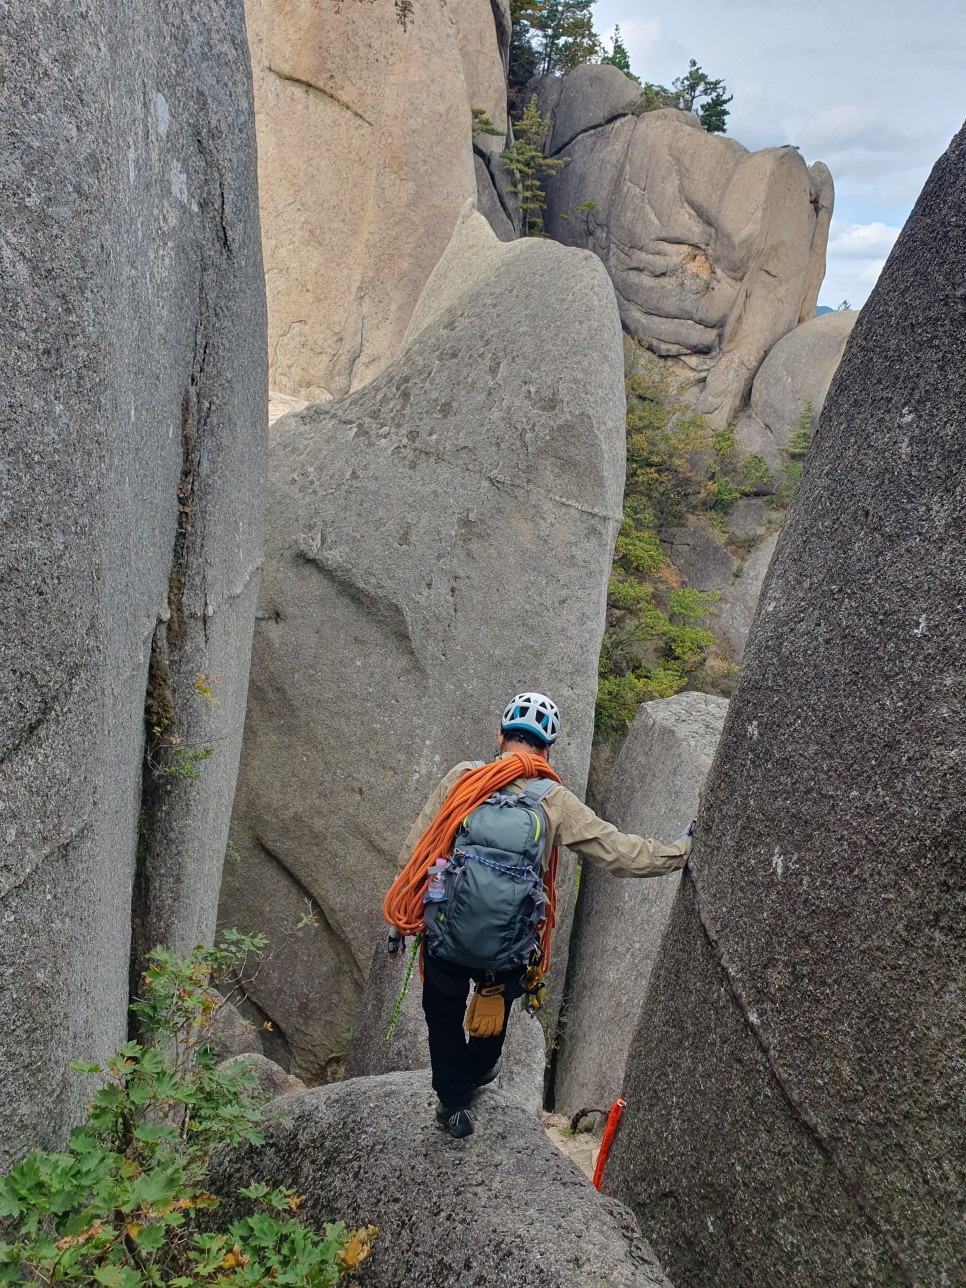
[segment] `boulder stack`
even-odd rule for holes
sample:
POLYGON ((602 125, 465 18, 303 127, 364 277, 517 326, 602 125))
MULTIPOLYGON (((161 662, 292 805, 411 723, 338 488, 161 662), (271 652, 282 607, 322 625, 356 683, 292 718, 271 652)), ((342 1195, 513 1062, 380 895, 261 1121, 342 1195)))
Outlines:
POLYGON ((542 111, 553 118, 548 152, 570 160, 547 184, 546 224, 550 235, 567 244, 591 248, 602 258, 613 280, 624 328, 659 355, 670 357, 700 385, 696 409, 725 426, 746 399, 755 373, 774 342, 813 315, 822 278, 833 199, 832 180, 824 164, 807 165, 794 147, 778 147, 751 153, 732 139, 706 133, 693 113, 670 109, 643 111, 640 88, 609 65, 584 65, 561 79, 547 77, 533 84, 542 111), (577 209, 589 200, 595 205, 582 213, 577 209))

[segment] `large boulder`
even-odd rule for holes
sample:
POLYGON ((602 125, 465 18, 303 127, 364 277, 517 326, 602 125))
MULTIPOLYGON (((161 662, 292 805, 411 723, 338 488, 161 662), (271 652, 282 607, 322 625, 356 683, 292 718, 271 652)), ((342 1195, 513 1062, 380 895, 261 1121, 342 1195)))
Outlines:
MULTIPOLYGON (((273 390, 307 399, 342 395, 371 379, 399 351, 414 304, 449 240, 464 202, 475 193, 470 108, 457 26, 445 0, 393 4, 335 3, 331 0, 291 0, 282 6, 266 0, 245 0, 255 86, 260 200, 268 297, 270 371, 273 390)), ((471 25, 467 40, 478 46, 488 21, 493 43, 490 72, 469 47, 466 64, 477 69, 481 94, 502 66, 490 5, 461 0, 459 8, 471 25)))
POLYGON ((695 849, 664 939, 631 1053, 627 1111, 609 1173, 613 1190, 633 1205, 672 1275, 690 1286, 952 1284, 962 1264, 964 1066, 962 1001, 964 837, 962 765, 966 756, 966 633, 963 616, 966 516, 962 451, 966 435, 966 128, 937 164, 856 325, 835 378, 772 565, 709 782, 695 849))
MULTIPOLYGON (((614 878, 586 863, 583 868, 568 975, 566 1023, 562 1030, 554 1083, 555 1108, 569 1116, 584 1108, 606 1108, 622 1093, 628 1052, 654 964, 680 881, 680 875, 638 880, 614 878)), ((699 795, 715 751, 729 703, 722 698, 695 692, 688 692, 640 706, 611 773, 603 814, 623 830, 671 840, 697 815, 699 795)))
POLYGON ((774 342, 813 315, 822 278, 833 197, 831 177, 821 162, 807 168, 796 148, 782 147, 750 153, 734 140, 703 131, 695 114, 669 109, 641 112, 639 89, 615 68, 594 67, 571 72, 554 92, 545 80, 538 84, 538 99, 552 117, 549 152, 570 161, 547 181, 546 227, 558 241, 591 248, 601 257, 612 277, 625 329, 661 356, 672 357, 697 385, 696 408, 724 426, 746 399, 755 373, 774 342), (576 207, 591 199, 594 209, 576 216, 576 207))
MULTIPOLYGON (((501 243, 470 208, 419 302, 404 352, 368 386, 349 397, 284 417, 272 427, 268 545, 233 836, 242 861, 227 866, 220 914, 225 923, 268 932, 274 950, 252 986, 252 998, 290 1045, 293 1072, 317 1081, 352 1021, 375 945, 382 942, 381 901, 395 874, 397 854, 422 803, 452 763, 493 753, 498 718, 509 693, 531 685, 553 693, 565 716, 555 765, 573 790, 582 791, 588 767, 606 586, 621 503, 624 468, 624 407, 621 330, 610 284, 596 257, 540 240, 501 243)), ((561 863, 553 981, 561 990, 574 891, 573 864, 561 863)))
POLYGON ((5 6, 0 34, 4 291, 0 323, 3 407, 0 686, 0 1004, 4 1019, 0 1048, 0 1167, 25 1147, 56 1144, 83 1109, 87 1085, 65 1068, 70 1058, 101 1059, 126 1035, 131 949, 135 976, 146 948, 162 941, 181 950, 211 935, 240 744, 260 551, 267 394, 264 301, 258 226, 250 75, 241 2, 94 4, 82 19, 70 0, 5 6))
POLYGON ((436 1128, 427 1074, 394 1074, 331 1085, 280 1101, 278 1118, 267 1125, 264 1145, 224 1153, 215 1160, 210 1182, 231 1213, 240 1178, 291 1188, 305 1196, 299 1217, 316 1230, 335 1218, 351 1226, 378 1225, 379 1232, 364 1280, 372 1288, 391 1288, 418 1283, 428 1288, 633 1288, 671 1288, 626 1206, 597 1194, 578 1167, 552 1144, 538 1121, 502 1093, 488 1088, 476 1099, 476 1134, 457 1142, 436 1128))
POLYGON ((837 368, 858 315, 854 310, 837 310, 809 320, 780 339, 769 352, 755 378, 751 396, 751 409, 782 449, 788 447, 789 440, 801 421, 807 406, 811 414, 804 426, 811 430, 816 426, 833 376, 837 368))
POLYGON ((580 65, 564 77, 548 76, 534 79, 527 88, 526 95, 536 94, 540 113, 551 118, 551 128, 547 143, 549 153, 556 155, 571 144, 578 135, 589 130, 596 130, 621 116, 633 112, 639 105, 642 94, 641 86, 612 64, 587 64, 580 65))

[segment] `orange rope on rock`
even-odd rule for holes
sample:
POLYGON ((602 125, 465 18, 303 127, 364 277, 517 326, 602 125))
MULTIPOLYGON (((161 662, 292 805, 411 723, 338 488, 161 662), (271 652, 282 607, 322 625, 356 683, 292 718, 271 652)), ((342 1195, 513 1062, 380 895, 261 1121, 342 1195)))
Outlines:
POLYGON ((617 1099, 608 1114, 592 1182, 595 1189, 600 1191, 605 1167, 612 1143, 617 1130, 622 1111, 626 1103, 623 1099, 617 1099))
MULTIPOLYGON (((450 856, 456 834, 464 818, 494 793, 517 779, 549 778, 560 784, 560 779, 542 756, 528 753, 515 753, 463 774, 451 788, 436 817, 416 844, 412 856, 387 893, 383 907, 384 920, 405 935, 414 935, 424 930, 424 896, 428 880, 428 869, 436 859, 450 856)), ((540 928, 539 941, 542 953, 541 966, 544 973, 549 969, 551 936, 556 916, 555 880, 557 864, 557 846, 551 851, 543 876, 547 912, 540 928)))

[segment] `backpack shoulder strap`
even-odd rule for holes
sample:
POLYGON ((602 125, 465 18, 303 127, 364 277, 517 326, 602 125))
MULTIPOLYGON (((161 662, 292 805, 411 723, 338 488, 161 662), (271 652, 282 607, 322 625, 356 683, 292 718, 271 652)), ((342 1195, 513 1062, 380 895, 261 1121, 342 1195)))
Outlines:
POLYGON ((523 792, 521 792, 518 799, 522 803, 528 805, 539 805, 552 788, 559 785, 554 779, 546 778, 538 778, 529 781, 523 792))

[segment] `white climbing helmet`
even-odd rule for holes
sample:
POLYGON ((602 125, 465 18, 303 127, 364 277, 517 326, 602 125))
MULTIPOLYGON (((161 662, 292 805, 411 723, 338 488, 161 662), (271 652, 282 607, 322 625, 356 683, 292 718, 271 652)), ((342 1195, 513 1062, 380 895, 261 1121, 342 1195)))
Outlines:
POLYGON ((556 740, 560 729, 560 715, 556 704, 545 695, 537 692, 524 692, 515 696, 507 706, 503 714, 501 729, 504 733, 521 730, 535 735, 551 746, 556 740))

